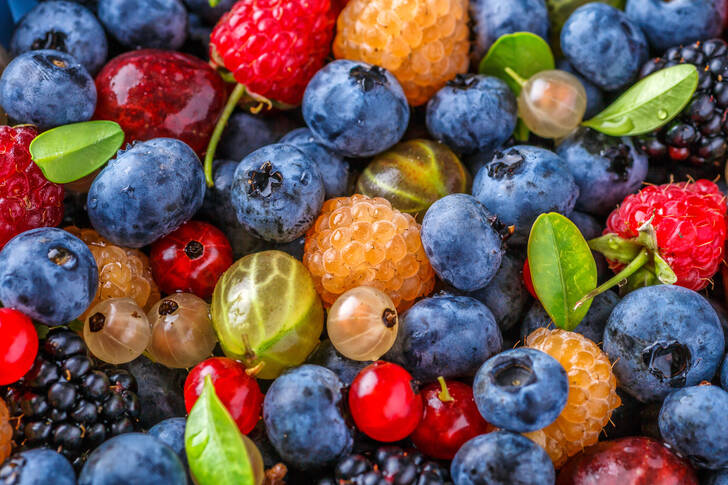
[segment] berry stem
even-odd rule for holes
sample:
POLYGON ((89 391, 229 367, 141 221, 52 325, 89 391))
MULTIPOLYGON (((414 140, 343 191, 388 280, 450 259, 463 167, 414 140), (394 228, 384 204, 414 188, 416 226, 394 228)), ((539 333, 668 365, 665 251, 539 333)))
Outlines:
POLYGON ((575 304, 573 309, 575 310, 587 301, 606 291, 614 286, 627 279, 643 266, 650 260, 650 251, 644 247, 633 260, 624 268, 620 272, 598 287, 585 295, 575 304))
POLYGON ((441 392, 438 394, 438 398, 443 402, 450 402, 454 401, 454 399, 449 392, 445 379, 440 375, 437 379, 440 384, 441 388, 441 392))
POLYGON ((527 80, 523 78, 517 73, 512 69, 510 67, 506 67, 505 72, 517 83, 522 87, 527 81, 527 80))
POLYGON ((231 93, 220 117, 216 125, 208 145, 204 163, 204 171, 208 187, 214 187, 213 172, 213 163, 216 150, 223 132, 232 113, 240 100, 246 91, 245 86, 238 84, 231 93))

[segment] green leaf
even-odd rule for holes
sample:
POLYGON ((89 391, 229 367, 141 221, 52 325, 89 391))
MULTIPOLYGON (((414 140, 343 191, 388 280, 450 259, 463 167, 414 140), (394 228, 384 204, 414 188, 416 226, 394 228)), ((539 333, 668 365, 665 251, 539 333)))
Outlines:
POLYGON ((209 0, 209 6, 213 8, 217 6, 220 2, 220 0, 209 0))
POLYGON ((591 303, 591 299, 574 310, 575 303, 584 295, 595 289, 597 282, 597 270, 590 248, 576 225, 564 216, 554 212, 541 214, 533 224, 528 241, 528 259, 534 288, 542 305, 557 327, 567 330, 573 330, 585 316, 591 303))
POLYGON ((102 166, 117 153, 124 140, 124 134, 120 126, 116 122, 99 120, 65 125, 44 132, 37 136, 30 144, 30 152, 33 160, 40 168, 47 179, 56 183, 69 183, 80 179, 90 174, 102 166))
POLYGON ((514 131, 514 137, 517 141, 522 142, 527 142, 529 138, 530 132, 529 128, 526 125, 524 121, 520 118, 518 118, 516 127, 514 131))
POLYGON ((521 86, 511 76, 506 73, 505 68, 509 67, 521 77, 527 80, 536 73, 546 70, 554 69, 554 57, 548 44, 541 37, 529 32, 519 32, 499 37, 482 60, 479 69, 480 73, 497 77, 506 82, 516 95, 520 94, 521 86))
POLYGON ((190 469, 198 485, 255 485, 254 472, 241 434, 235 422, 217 396, 210 377, 206 375, 203 391, 188 416, 185 434, 185 447, 190 469))
POLYGON ((611 105, 591 119, 583 122, 583 125, 611 136, 632 136, 647 133, 662 127, 678 115, 689 102, 698 85, 698 71, 692 64, 681 64, 658 71, 639 81, 617 98, 611 105))
POLYGON ((643 247, 639 242, 635 240, 622 238, 616 234, 610 233, 588 241, 589 247, 605 256, 607 259, 617 261, 624 264, 628 264, 636 257, 643 247))

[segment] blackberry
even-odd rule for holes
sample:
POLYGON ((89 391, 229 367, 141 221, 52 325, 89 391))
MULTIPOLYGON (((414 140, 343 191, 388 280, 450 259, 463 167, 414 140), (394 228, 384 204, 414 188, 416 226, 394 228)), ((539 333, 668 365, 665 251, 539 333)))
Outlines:
POLYGON ((51 330, 41 344, 34 366, 21 380, 10 386, 0 389, 0 396, 4 394, 15 430, 13 438, 18 451, 35 448, 46 447, 57 451, 69 459, 77 470, 84 464, 87 454, 104 441, 116 435, 137 430, 139 426, 140 404, 136 393, 138 384, 128 371, 107 367, 103 369, 97 367, 81 337, 68 329, 57 328, 51 330))
POLYGON ((700 170, 701 174, 706 176, 717 173, 721 170, 728 150, 728 120, 726 116, 728 112, 728 44, 719 38, 705 41, 699 41, 689 46, 679 46, 668 49, 662 57, 651 59, 643 66, 640 76, 644 78, 656 71, 679 64, 691 64, 696 66, 699 74, 698 86, 689 103, 678 116, 658 131, 637 138, 639 147, 648 154, 651 159, 665 163, 687 163, 700 170))
POLYGON ((390 485, 394 483, 400 485, 442 485, 451 483, 448 471, 437 463, 432 461, 428 461, 425 456, 415 450, 410 449, 406 450, 395 446, 385 446, 372 451, 361 454, 352 454, 340 460, 335 468, 333 478, 329 477, 319 480, 318 485, 390 485))

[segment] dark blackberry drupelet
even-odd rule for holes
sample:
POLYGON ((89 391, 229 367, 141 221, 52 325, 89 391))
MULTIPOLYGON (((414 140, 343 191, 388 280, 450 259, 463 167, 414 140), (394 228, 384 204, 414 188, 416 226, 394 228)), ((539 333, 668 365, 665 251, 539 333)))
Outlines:
POLYGON ((325 478, 319 481, 317 485, 390 485, 394 483, 400 485, 443 485, 451 483, 448 471, 437 463, 429 460, 416 450, 406 450, 393 446, 386 446, 363 454, 352 454, 340 460, 334 469, 334 477, 325 478))
POLYGON ((15 430, 13 438, 19 451, 32 448, 45 447, 55 450, 67 457, 77 470, 84 464, 87 454, 104 441, 116 435, 137 430, 139 421, 140 405, 136 393, 137 385, 133 376, 126 371, 107 367, 103 369, 97 368, 80 336, 66 328, 52 329, 41 344, 38 356, 32 369, 18 383, 0 389, 0 397, 4 394, 15 430))
POLYGON ((652 159, 667 162, 688 163, 716 173, 723 167, 728 149, 728 44, 719 38, 705 41, 699 41, 689 46, 679 46, 668 49, 662 57, 650 59, 643 67, 640 76, 643 78, 661 69, 680 64, 694 64, 699 72, 698 86, 690 102, 678 116, 658 131, 637 138, 637 143, 652 159))

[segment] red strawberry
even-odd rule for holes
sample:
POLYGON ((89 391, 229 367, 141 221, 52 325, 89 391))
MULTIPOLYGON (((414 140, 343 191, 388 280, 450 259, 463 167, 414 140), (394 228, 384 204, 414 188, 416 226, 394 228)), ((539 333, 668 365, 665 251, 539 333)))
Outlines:
POLYGON ((7 126, 0 126, 0 249, 15 235, 34 228, 58 225, 62 220, 64 191, 62 186, 48 181, 39 168, 32 160, 29 151, 29 145, 37 134, 36 128, 29 126, 21 126, 14 128, 7 126))

